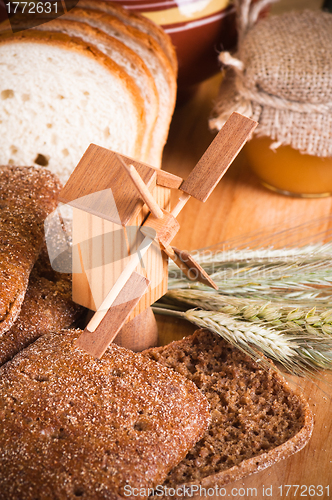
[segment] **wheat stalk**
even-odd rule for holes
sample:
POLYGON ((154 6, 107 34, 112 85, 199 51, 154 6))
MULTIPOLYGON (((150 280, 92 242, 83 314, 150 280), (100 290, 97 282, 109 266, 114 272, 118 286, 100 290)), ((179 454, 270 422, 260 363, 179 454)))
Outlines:
MULTIPOLYGON (((307 245, 301 248, 242 250, 196 254, 195 258, 219 286, 219 291, 215 292, 201 283, 189 281, 178 269, 171 265, 169 271, 169 290, 164 299, 164 304, 155 304, 155 310, 166 306, 168 314, 179 315, 198 326, 207 328, 222 336, 257 360, 261 353, 280 363, 293 374, 304 375, 320 369, 332 369, 332 243, 324 244, 307 245), (190 306, 196 308, 186 310, 190 306)), ((269 362, 263 357, 263 363, 269 362)))
POLYGON ((270 367, 269 358, 281 364, 286 370, 295 375, 312 375, 319 369, 332 369, 332 337, 312 332, 305 331, 304 333, 297 329, 290 328, 280 331, 270 326, 252 323, 234 318, 228 314, 213 310, 206 310, 190 309, 186 311, 177 311, 164 304, 155 304, 153 310, 158 313, 168 314, 181 317, 201 328, 206 328, 217 334, 249 355, 256 361, 270 367))
POLYGON ((253 323, 255 322, 265 326, 270 326, 281 331, 292 329, 317 335, 328 335, 332 334, 332 309, 326 307, 331 307, 330 302, 320 303, 312 308, 308 303, 306 308, 305 303, 301 302, 302 308, 295 304, 290 304, 274 302, 268 302, 261 300, 224 296, 213 291, 209 292, 194 290, 175 290, 167 293, 166 297, 172 301, 181 302, 208 310, 215 310, 239 319, 253 323))
MULTIPOLYGON (((268 300, 297 301, 327 301, 332 293, 332 243, 324 245, 308 245, 301 248, 277 250, 269 249, 219 252, 210 254, 206 253, 195 255, 195 258, 216 283, 224 295, 228 295, 268 300)), ((169 289, 189 289, 208 290, 209 288, 201 283, 189 281, 172 263, 169 268, 169 289)))
POLYGON ((262 327, 256 324, 249 324, 239 320, 233 319, 222 313, 214 311, 198 310, 189 310, 184 313, 185 317, 191 322, 200 327, 207 328, 223 337, 231 343, 239 347, 254 359, 259 362, 263 361, 257 350, 272 359, 276 361, 293 374, 300 375, 308 374, 318 369, 331 369, 332 365, 332 338, 313 335, 302 335, 298 333, 289 331, 282 333, 270 327, 262 327))

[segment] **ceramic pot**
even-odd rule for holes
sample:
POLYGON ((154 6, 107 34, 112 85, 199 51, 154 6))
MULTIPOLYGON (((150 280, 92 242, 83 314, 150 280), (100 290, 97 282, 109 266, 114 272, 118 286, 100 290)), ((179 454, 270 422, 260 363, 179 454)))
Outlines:
POLYGON ((198 83, 211 76, 220 70, 218 63, 218 53, 222 50, 228 50, 234 47, 236 42, 235 14, 234 9, 229 0, 114 0, 129 10, 135 10, 160 25, 169 34, 176 49, 179 65, 178 86, 180 91, 198 83))

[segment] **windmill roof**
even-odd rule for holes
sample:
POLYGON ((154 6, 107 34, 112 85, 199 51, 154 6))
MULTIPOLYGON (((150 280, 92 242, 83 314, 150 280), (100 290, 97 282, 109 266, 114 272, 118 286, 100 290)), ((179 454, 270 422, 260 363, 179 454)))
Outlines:
MULTIPOLYGON (((61 192, 59 197, 60 201, 121 225, 126 225, 139 213, 144 203, 136 189, 116 155, 113 151, 91 144, 86 151, 61 192)), ((156 172, 153 168, 125 156, 121 155, 127 164, 133 164, 148 187, 152 191, 156 184, 156 172)))
POLYGON ((123 155, 99 146, 91 144, 86 151, 61 192, 59 197, 60 201, 121 225, 127 225, 142 209, 144 202, 130 179, 117 156, 121 156, 126 163, 134 165, 146 185, 152 192, 156 184, 161 186, 178 189, 183 181, 180 177, 158 169, 123 155))

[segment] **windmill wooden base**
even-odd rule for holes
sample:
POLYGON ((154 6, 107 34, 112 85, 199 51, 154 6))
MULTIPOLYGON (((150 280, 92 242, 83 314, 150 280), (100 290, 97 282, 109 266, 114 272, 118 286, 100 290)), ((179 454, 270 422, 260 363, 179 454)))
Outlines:
POLYGON ((135 352, 140 352, 145 349, 157 346, 158 342, 158 332, 157 323, 151 307, 150 306, 130 321, 125 324, 114 339, 114 343, 132 350, 135 352))

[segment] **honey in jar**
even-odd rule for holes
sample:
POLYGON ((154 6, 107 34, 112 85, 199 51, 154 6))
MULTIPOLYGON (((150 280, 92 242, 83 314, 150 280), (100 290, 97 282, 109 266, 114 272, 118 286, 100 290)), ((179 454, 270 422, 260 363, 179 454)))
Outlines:
POLYGON ((271 149, 272 140, 267 137, 256 137, 246 144, 246 154, 252 170, 256 173, 263 185, 275 191, 285 194, 303 197, 319 197, 330 196, 332 193, 332 157, 321 157, 305 154, 301 154, 298 150, 286 145, 280 146, 276 149, 271 149))
POLYGON ((239 45, 236 54, 221 52, 218 57, 226 69, 210 121, 210 127, 220 129, 232 112, 236 111, 259 122, 254 137, 246 146, 249 162, 264 185, 280 193, 304 197, 319 197, 332 195, 332 14, 318 10, 291 11, 257 20, 257 10, 254 4, 243 2, 236 2, 239 30, 239 45))

